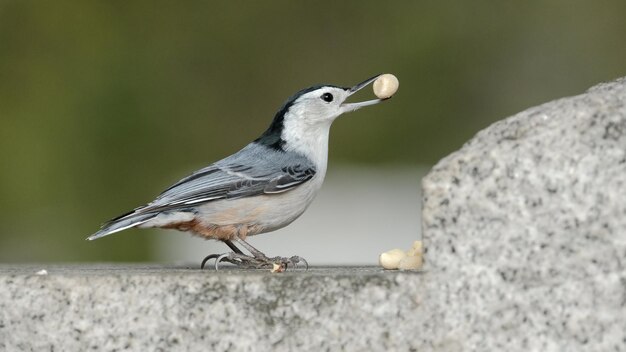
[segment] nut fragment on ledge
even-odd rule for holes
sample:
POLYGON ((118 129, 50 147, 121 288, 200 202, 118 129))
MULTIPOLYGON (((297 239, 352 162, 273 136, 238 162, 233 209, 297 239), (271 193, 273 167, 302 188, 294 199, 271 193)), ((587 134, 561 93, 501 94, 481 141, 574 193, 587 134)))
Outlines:
POLYGON ((417 270, 421 268, 422 264, 422 259, 421 255, 419 256, 407 256, 400 261, 397 268, 401 270, 417 270))
POLYGON ((421 269, 423 263, 422 252, 422 241, 414 241, 412 248, 407 251, 406 252, 400 249, 395 249, 382 253, 379 258, 379 262, 382 267, 389 270, 395 269, 406 270, 417 270, 421 269))
POLYGON ((406 255, 404 251, 400 249, 392 249, 392 250, 382 253, 379 258, 379 262, 381 266, 386 269, 397 269, 400 262, 406 255))
POLYGON ((269 270, 273 273, 277 273, 283 272, 285 271, 285 267, 282 265, 275 263, 273 263, 273 266, 271 270, 269 270))

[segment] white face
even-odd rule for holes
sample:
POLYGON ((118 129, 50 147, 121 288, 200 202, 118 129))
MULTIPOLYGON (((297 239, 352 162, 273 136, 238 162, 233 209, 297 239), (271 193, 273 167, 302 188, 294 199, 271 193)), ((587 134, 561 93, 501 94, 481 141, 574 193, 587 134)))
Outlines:
POLYGON ((344 113, 356 110, 362 107, 379 103, 380 99, 357 103, 345 103, 348 97, 374 81, 376 76, 349 89, 328 86, 323 86, 300 96, 289 108, 288 112, 284 115, 282 138, 286 143, 284 148, 299 152, 309 157, 321 169, 325 170, 327 158, 329 130, 332 123, 337 117, 344 113))
POLYGON ((290 108, 289 110, 291 117, 300 120, 301 123, 308 124, 323 124, 330 123, 340 115, 345 112, 344 107, 342 104, 350 95, 350 91, 341 88, 331 87, 323 87, 307 93, 298 98, 290 108))
POLYGON ((323 178, 323 173, 326 169, 329 132, 332 122, 343 113, 342 103, 349 95, 349 91, 340 88, 330 87, 322 87, 301 96, 293 103, 284 117, 283 125, 282 138, 285 142, 284 149, 298 152, 306 156, 316 164, 317 170, 323 178))
POLYGON ((350 88, 342 88, 330 86, 323 86, 299 97, 290 108, 290 113, 295 117, 303 121, 303 123, 310 124, 326 123, 334 121, 338 116, 346 112, 354 111, 362 107, 379 103, 383 100, 379 99, 356 103, 345 103, 348 97, 367 86, 376 80, 380 76, 375 76, 350 88))

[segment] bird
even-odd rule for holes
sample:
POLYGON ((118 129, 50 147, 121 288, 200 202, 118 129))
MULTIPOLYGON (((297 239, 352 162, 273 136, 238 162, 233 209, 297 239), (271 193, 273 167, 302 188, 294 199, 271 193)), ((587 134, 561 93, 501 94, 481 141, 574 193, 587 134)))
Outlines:
POLYGON ((230 252, 208 255, 202 262, 201 269, 209 259, 215 259, 215 269, 222 262, 227 262, 243 268, 280 268, 295 267, 302 262, 308 269, 308 263, 301 256, 281 257, 269 257, 248 243, 247 237, 276 230, 287 226, 304 213, 322 186, 327 171, 329 135, 332 122, 342 114, 382 102, 389 98, 352 103, 345 102, 349 97, 376 80, 379 74, 351 87, 343 87, 325 84, 308 87, 291 96, 278 110, 268 128, 256 139, 237 152, 208 166, 194 172, 170 186, 151 202, 105 222, 98 231, 86 239, 93 240, 131 228, 160 228, 184 231, 203 238, 221 241, 231 248, 230 252), (251 253, 246 255, 241 248, 251 253))

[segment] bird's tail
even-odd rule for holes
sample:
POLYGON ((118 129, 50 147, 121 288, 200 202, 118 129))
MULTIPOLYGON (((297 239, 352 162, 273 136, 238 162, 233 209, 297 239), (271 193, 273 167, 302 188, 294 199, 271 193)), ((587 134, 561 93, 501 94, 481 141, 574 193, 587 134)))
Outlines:
POLYGON ((147 213, 137 212, 137 209, 125 214, 120 216, 109 221, 102 225, 101 229, 97 232, 87 238, 87 240, 93 240, 118 232, 137 226, 146 222, 158 215, 158 212, 153 212, 147 213))

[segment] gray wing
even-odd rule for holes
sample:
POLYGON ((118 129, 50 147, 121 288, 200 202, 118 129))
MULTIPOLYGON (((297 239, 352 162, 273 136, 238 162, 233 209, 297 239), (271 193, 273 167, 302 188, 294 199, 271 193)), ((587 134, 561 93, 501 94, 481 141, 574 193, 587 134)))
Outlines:
POLYGON ((227 158, 217 162, 181 180, 166 190, 151 203, 146 206, 142 211, 149 211, 156 208, 163 210, 174 208, 183 208, 192 205, 219 199, 229 199, 247 197, 263 194, 272 194, 285 192, 311 179, 316 173, 315 167, 309 159, 296 153, 278 151, 253 142, 237 153, 227 158))

